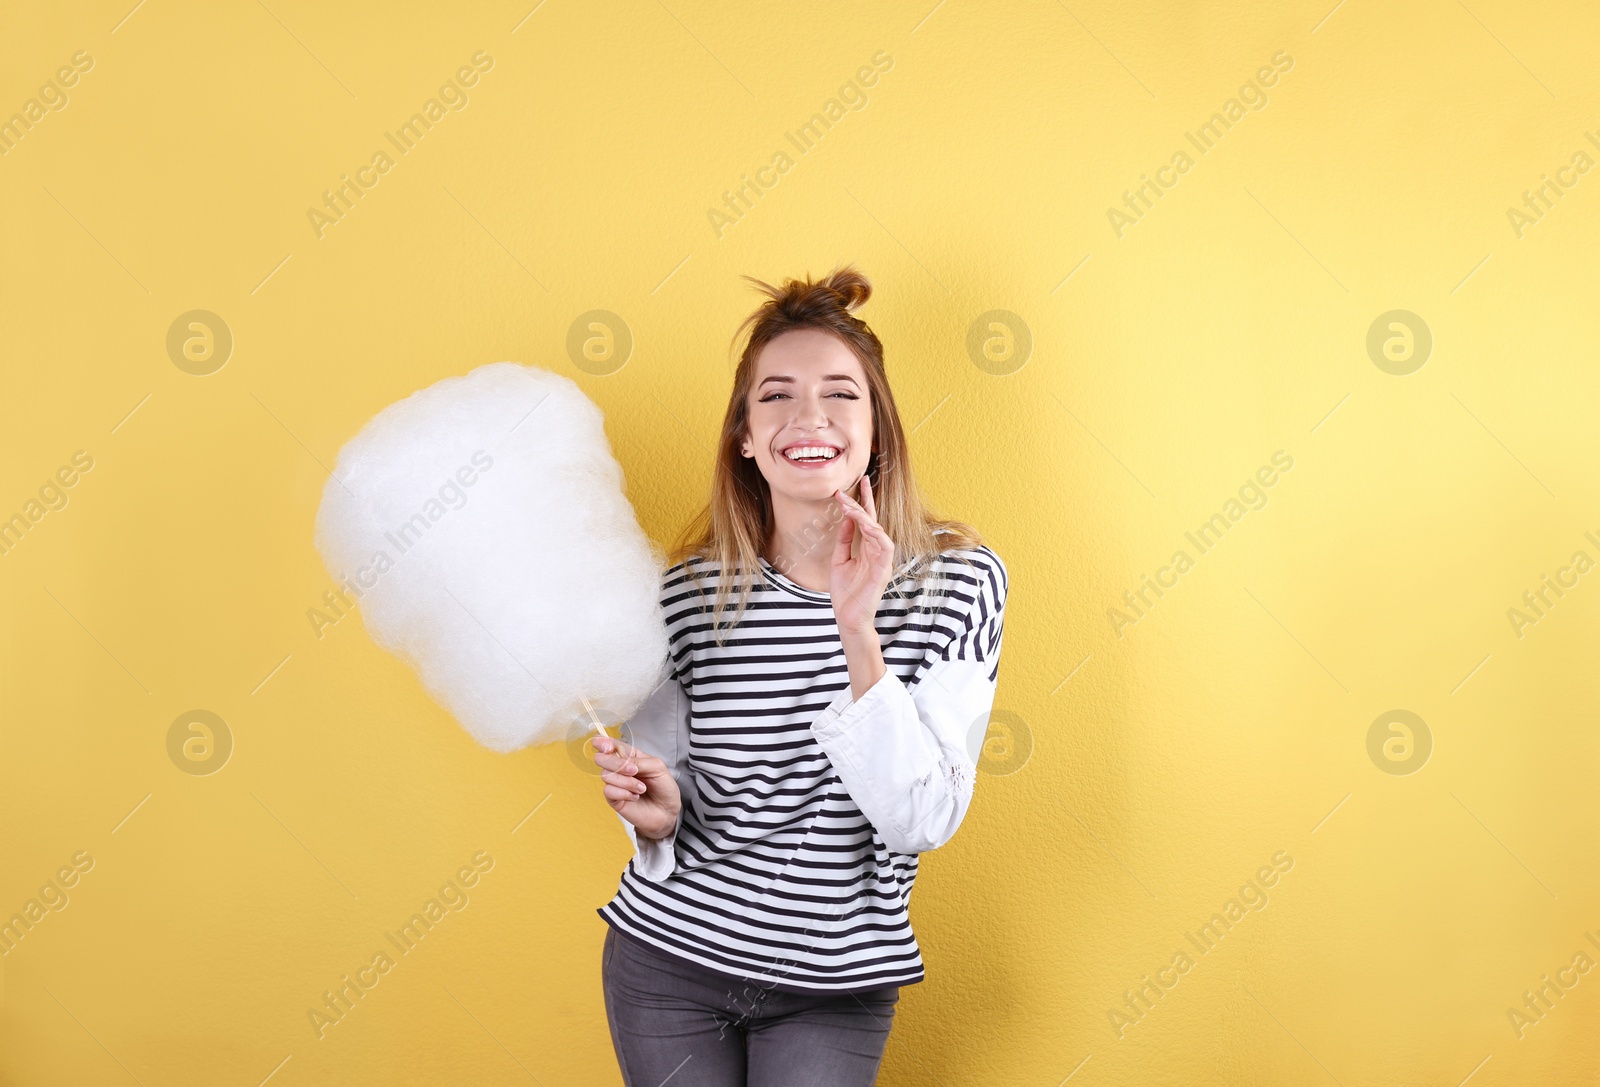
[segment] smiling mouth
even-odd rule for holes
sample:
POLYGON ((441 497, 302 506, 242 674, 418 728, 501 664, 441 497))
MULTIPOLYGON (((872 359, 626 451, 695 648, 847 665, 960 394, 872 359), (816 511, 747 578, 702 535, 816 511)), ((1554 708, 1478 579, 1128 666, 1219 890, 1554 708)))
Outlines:
POLYGON ((825 445, 794 445, 782 451, 782 455, 787 461, 799 465, 819 465, 827 463, 839 457, 842 452, 836 448, 825 445))

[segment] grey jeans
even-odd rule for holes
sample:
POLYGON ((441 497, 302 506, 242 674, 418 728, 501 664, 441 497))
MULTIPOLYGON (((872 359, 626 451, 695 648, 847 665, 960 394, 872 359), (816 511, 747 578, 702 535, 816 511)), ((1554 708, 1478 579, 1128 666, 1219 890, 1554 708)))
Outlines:
POLYGON ((869 1087, 875 1082, 899 996, 898 985, 854 994, 786 992, 711 971, 665 953, 608 925, 602 952, 602 986, 613 1043, 626 1087, 716 1087, 869 1087))

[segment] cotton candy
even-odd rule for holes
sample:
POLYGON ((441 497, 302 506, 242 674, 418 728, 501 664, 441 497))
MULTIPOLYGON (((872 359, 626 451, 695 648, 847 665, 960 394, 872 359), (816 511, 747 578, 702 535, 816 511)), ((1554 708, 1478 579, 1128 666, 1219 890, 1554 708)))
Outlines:
POLYGON ((536 367, 501 361, 438 382, 382 410, 344 446, 322 494, 314 541, 330 572, 357 598, 364 625, 376 643, 414 667, 424 688, 482 745, 499 753, 569 738, 575 726, 626 721, 658 684, 668 649, 659 592, 663 555, 643 532, 625 495, 623 474, 609 447, 600 410, 570 379, 536 367))

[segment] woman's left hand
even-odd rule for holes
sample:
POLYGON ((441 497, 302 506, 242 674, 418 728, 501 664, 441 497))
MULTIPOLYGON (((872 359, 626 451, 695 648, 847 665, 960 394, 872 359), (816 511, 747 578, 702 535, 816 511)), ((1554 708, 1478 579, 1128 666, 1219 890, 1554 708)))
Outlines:
POLYGON ((875 618, 883 594, 892 574, 895 551, 894 542, 876 520, 876 511, 870 482, 864 475, 860 482, 861 503, 852 500, 840 489, 834 493, 846 517, 841 521, 830 573, 830 596, 840 633, 875 631, 875 618), (858 538, 860 542, 857 556, 851 557, 852 544, 858 538))

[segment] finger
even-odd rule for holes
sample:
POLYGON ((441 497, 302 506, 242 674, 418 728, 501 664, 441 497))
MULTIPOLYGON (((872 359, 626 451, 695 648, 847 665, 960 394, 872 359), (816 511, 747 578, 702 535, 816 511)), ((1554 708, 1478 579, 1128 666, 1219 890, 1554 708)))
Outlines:
POLYGON ((639 799, 638 794, 607 784, 603 790, 606 800, 614 802, 624 802, 639 799))
POLYGON ((876 587, 880 592, 890 578, 892 572, 894 549, 893 540, 870 532, 864 535, 861 552, 862 568, 856 581, 863 590, 869 586, 876 587))
POLYGON ((666 770, 664 761, 656 757, 641 753, 637 754, 626 762, 623 768, 624 772, 642 777, 648 777, 663 774, 666 770))
POLYGON ((637 771, 638 761, 642 756, 629 756, 619 753, 610 754, 596 754, 593 759, 597 766, 610 771, 624 771, 631 774, 637 771))
POLYGON ((883 525, 863 510, 861 523, 866 535, 881 542, 892 541, 883 525))
POLYGON ((848 517, 862 525, 864 529, 870 532, 873 530, 882 531, 882 526, 871 513, 853 502, 850 506, 846 507, 845 511, 848 517))
POLYGON ((606 735, 594 734, 589 737, 590 745, 601 752, 618 754, 626 757, 636 753, 637 749, 625 741, 606 735))
MULTIPOLYGON (((847 515, 840 520, 832 562, 836 566, 849 562, 855 528, 854 522, 848 515, 852 512, 846 504, 842 508, 847 515)), ((842 492, 836 492, 836 496, 841 496, 842 492)))
POLYGON ((845 498, 846 504, 842 507, 847 519, 863 523, 876 523, 867 512, 852 500, 845 498))
POLYGON ((620 789, 630 795, 641 795, 648 790, 644 783, 632 776, 621 773, 608 771, 600 774, 602 781, 609 785, 620 789))
POLYGON ((878 525, 875 512, 864 507, 856 501, 845 496, 845 511, 849 514, 859 514, 863 521, 872 525, 878 525))
POLYGON ((886 541, 892 542, 883 528, 869 513, 859 508, 852 509, 846 506, 847 519, 859 527, 864 535, 876 540, 881 544, 886 541))
POLYGON ((886 558, 892 560, 895 549, 895 545, 893 539, 882 526, 873 523, 867 532, 869 540, 875 542, 883 551, 886 558))

